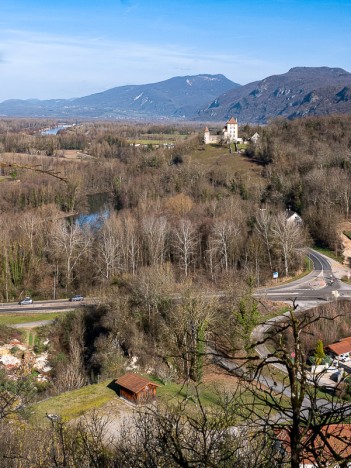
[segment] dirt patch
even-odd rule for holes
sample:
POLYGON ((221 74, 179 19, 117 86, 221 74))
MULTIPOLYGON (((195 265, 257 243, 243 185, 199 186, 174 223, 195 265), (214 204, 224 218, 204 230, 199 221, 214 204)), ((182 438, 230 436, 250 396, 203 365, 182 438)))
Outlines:
POLYGON ((213 384, 227 391, 233 391, 237 388, 239 381, 237 377, 229 373, 224 369, 218 366, 210 364, 205 367, 204 371, 203 382, 205 384, 213 384))

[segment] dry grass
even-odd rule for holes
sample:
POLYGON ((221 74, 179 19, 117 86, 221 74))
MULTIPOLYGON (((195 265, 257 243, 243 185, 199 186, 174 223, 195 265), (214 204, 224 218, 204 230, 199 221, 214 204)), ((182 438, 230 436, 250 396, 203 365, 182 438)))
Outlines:
POLYGON ((246 181, 250 181, 254 184, 263 184, 264 180, 261 175, 262 170, 262 166, 251 160, 241 153, 229 153, 229 147, 217 145, 204 145, 200 146, 190 154, 187 157, 191 163, 202 166, 207 169, 223 169, 230 174, 239 175, 246 181))

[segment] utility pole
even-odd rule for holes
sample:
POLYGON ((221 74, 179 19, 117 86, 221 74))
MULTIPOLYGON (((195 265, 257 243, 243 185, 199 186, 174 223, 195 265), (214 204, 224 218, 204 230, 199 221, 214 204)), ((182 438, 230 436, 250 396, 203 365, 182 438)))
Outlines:
POLYGON ((54 271, 53 280, 53 298, 55 301, 56 297, 56 281, 58 274, 58 265, 56 262, 56 266, 54 271))

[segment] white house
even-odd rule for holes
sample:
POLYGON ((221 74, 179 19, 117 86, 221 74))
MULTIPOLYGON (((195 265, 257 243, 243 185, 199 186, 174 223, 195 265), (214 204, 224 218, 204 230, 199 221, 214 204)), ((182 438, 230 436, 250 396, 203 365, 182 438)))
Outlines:
POLYGON ((255 132, 250 139, 252 142, 256 144, 258 140, 260 137, 260 135, 256 132, 255 132))
POLYGON ((295 212, 289 209, 287 209, 286 212, 286 221, 288 224, 293 223, 297 225, 302 225, 303 223, 302 218, 295 212))

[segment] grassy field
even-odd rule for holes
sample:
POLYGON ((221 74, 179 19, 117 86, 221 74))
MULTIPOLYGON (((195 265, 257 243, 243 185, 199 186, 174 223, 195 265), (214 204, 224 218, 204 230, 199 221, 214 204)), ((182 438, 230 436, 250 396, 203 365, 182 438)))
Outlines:
MULTIPOLYGON (((45 414, 51 413, 60 415, 64 420, 68 421, 76 418, 94 409, 100 409, 105 412, 104 406, 111 402, 113 405, 113 412, 122 412, 129 408, 125 403, 117 397, 113 382, 106 381, 99 384, 89 385, 80 389, 64 393, 60 395, 32 405, 28 408, 29 416, 29 420, 34 424, 44 424, 48 422, 45 414)), ((197 410, 196 397, 196 389, 194 384, 187 385, 183 385, 173 382, 163 385, 158 379, 147 376, 152 380, 160 385, 157 389, 157 396, 159 401, 171 404, 175 404, 186 399, 187 403, 187 411, 197 410)), ((218 408, 222 400, 224 387, 219 382, 204 383, 198 387, 198 391, 202 405, 206 408, 211 409, 218 408)), ((252 401, 252 395, 246 391, 241 396, 242 402, 250 404, 252 401)), ((236 388, 236 381, 233 377, 233 392, 236 388)))
POLYGON ((30 418, 32 422, 38 422, 41 420, 45 420, 45 415, 48 413, 59 414, 64 420, 70 420, 78 417, 82 415, 86 412, 95 408, 99 408, 117 396, 114 390, 109 388, 108 385, 111 381, 107 381, 99 384, 89 385, 83 388, 60 394, 59 396, 53 397, 33 405, 28 409, 31 415, 30 418))
POLYGON ((134 139, 128 139, 128 143, 147 145, 153 145, 174 144, 178 142, 183 141, 190 136, 189 135, 177 134, 141 134, 140 138, 134 139))
MULTIPOLYGON (((93 409, 101 408, 110 401, 115 399, 114 407, 121 405, 121 408, 125 407, 124 402, 116 398, 116 393, 114 389, 109 387, 110 381, 106 381, 99 384, 89 385, 80 389, 64 393, 58 396, 53 397, 33 405, 29 409, 31 423, 37 423, 45 421, 45 417, 47 413, 59 414, 65 420, 69 420, 74 419, 93 409)), ((195 395, 195 391, 194 387, 180 385, 173 383, 160 386, 157 390, 158 398, 162 401, 166 401, 170 403, 182 400, 186 397, 188 397, 191 405, 192 400, 191 395, 195 395)), ((204 406, 216 406, 219 402, 219 394, 215 392, 213 385, 202 388, 200 392, 201 396, 201 400, 204 406)), ((158 383, 160 382, 156 379, 151 379, 158 383)))
POLYGON ((322 254, 342 264, 344 259, 343 259, 342 255, 336 255, 335 252, 330 249, 318 247, 314 246, 313 249, 322 254))
POLYGON ((52 320, 63 314, 55 313, 51 313, 29 314, 0 314, 0 325, 11 325, 27 323, 32 322, 37 322, 47 320, 52 320))

